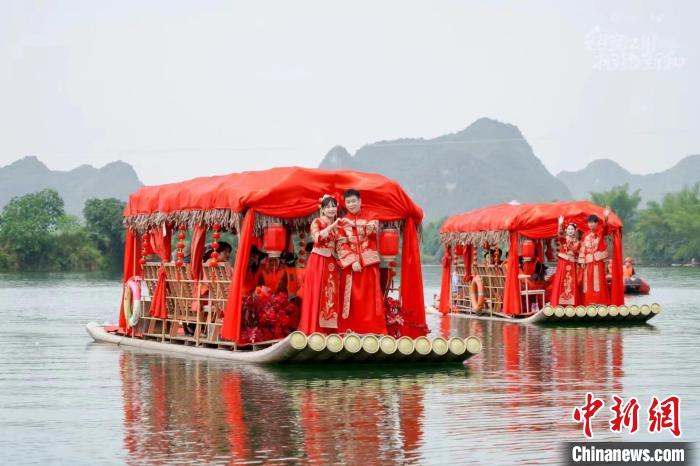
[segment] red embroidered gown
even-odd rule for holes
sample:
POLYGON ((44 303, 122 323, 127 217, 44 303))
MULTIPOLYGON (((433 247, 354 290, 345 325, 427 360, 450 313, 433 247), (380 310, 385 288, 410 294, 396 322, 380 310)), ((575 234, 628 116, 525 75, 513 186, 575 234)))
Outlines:
POLYGON ((302 294, 303 295, 299 330, 307 334, 315 332, 331 333, 338 330, 338 317, 340 308, 339 277, 338 267, 334 256, 337 233, 324 230, 329 226, 328 222, 321 218, 316 218, 311 225, 311 238, 315 244, 305 268, 302 294))
POLYGON ((607 283, 605 262, 608 256, 607 245, 605 238, 607 231, 607 224, 599 227, 594 231, 590 231, 585 234, 581 242, 579 257, 579 262, 583 267, 582 304, 587 305, 593 304, 604 305, 610 305, 610 298, 607 283))
POLYGON ((578 239, 569 237, 561 230, 558 239, 558 259, 556 272, 553 281, 550 305, 555 306, 559 305, 566 306, 576 306, 581 304, 580 296, 577 282, 576 267, 580 250, 580 243, 578 239))
POLYGON ((339 235, 336 248, 338 252, 339 262, 342 269, 340 285, 342 300, 339 327, 340 332, 350 331, 358 333, 364 333, 387 334, 381 285, 379 266, 380 259, 377 246, 378 228, 379 224, 377 220, 365 217, 360 213, 356 215, 350 213, 339 223, 339 235), (353 272, 351 265, 358 261, 363 269, 358 272, 353 272))

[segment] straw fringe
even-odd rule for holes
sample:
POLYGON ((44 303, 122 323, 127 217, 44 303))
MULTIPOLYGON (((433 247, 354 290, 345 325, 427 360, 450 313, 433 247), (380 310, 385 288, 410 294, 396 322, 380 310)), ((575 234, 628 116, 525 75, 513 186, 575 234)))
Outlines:
POLYGON ((492 244, 504 243, 508 241, 508 232, 504 230, 497 231, 464 232, 457 232, 441 233, 440 235, 441 243, 445 246, 465 245, 470 244, 480 246, 487 243, 492 244))
MULTIPOLYGON (((195 210, 182 210, 169 213, 157 212, 150 214, 142 214, 125 217, 123 223, 126 228, 143 233, 148 231, 154 227, 158 227, 168 223, 178 226, 185 225, 190 231, 197 225, 203 224, 209 227, 216 223, 220 225, 222 230, 236 233, 240 230, 243 214, 224 209, 214 209, 209 211, 195 210)), ((275 217, 257 213, 255 217, 254 231, 256 236, 260 236, 269 225, 276 224, 282 224, 288 226, 295 232, 307 231, 312 221, 319 216, 318 211, 306 216, 290 218, 275 217)), ((393 220, 379 223, 382 229, 395 228, 402 232, 405 224, 405 220, 393 220)), ((422 224, 417 224, 416 229, 420 235, 422 232, 422 224)))

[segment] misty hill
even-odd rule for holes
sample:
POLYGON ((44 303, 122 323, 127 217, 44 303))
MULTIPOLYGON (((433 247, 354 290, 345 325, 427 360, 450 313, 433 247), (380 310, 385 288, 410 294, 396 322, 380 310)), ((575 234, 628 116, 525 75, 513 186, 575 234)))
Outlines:
POLYGON ((417 203, 423 207, 426 220, 435 220, 445 216, 492 204, 517 200, 521 202, 561 200, 572 199, 567 187, 550 173, 536 156, 517 127, 487 118, 481 118, 462 131, 437 137, 433 139, 414 139, 410 138, 379 142, 361 147, 353 157, 344 147, 337 146, 329 151, 320 164, 320 168, 335 169, 352 169, 380 173, 398 181, 417 203))
POLYGON ((604 159, 595 160, 583 169, 578 171, 564 171, 558 174, 557 178, 565 183, 575 198, 590 198, 590 192, 598 192, 608 190, 616 185, 629 184, 631 192, 639 188, 642 199, 641 207, 651 200, 660 201, 665 193, 678 191, 687 185, 689 187, 700 181, 700 155, 692 155, 686 157, 669 169, 656 173, 645 175, 633 174, 628 171, 612 160, 604 159))
POLYGON ((112 162, 99 169, 89 165, 83 165, 69 171, 52 171, 35 156, 28 156, 0 168, 0 209, 13 197, 19 196, 49 188, 55 189, 64 200, 67 213, 82 217, 82 211, 85 201, 90 198, 116 198, 122 200, 127 200, 129 194, 136 190, 142 185, 131 165, 120 161, 112 162))

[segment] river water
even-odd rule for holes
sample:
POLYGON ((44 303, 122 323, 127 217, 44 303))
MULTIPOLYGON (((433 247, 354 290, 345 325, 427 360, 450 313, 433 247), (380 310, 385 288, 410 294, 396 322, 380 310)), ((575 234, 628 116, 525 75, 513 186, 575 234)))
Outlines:
MULTIPOLYGON (((445 335, 481 336, 485 349, 464 366, 285 367, 269 368, 155 354, 92 343, 83 328, 88 321, 114 322, 121 293, 118 280, 80 275, 0 275, 0 308, 3 320, 0 332, 0 446, 3 464, 233 464, 294 464, 310 462, 321 464, 535 464, 559 462, 561 441, 583 441, 582 427, 571 420, 572 408, 583 404, 587 390, 607 402, 593 421, 595 440, 674 440, 670 432, 648 433, 646 413, 651 396, 680 395, 682 440, 700 441, 700 268, 638 269, 651 282, 652 294, 629 302, 660 302, 664 311, 649 324, 623 327, 538 327, 429 316, 431 331, 445 335), (610 418, 609 403, 611 395, 640 399, 640 431, 633 435, 611 433, 606 425, 610 418)), ((439 287, 439 267, 425 266, 426 297, 439 287)))

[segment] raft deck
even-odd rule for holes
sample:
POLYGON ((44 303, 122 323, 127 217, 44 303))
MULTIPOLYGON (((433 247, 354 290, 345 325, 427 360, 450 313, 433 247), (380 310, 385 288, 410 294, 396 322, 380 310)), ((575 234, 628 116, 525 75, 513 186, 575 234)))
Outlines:
POLYGON ((149 340, 120 334, 96 323, 89 323, 86 327, 87 332, 96 342, 107 343, 156 351, 162 351, 223 360, 261 364, 307 363, 351 361, 352 362, 377 363, 388 362, 434 363, 461 362, 479 353, 482 348, 480 339, 473 336, 465 338, 435 338, 419 337, 415 339, 405 336, 395 339, 389 336, 360 335, 354 334, 341 335, 337 334, 325 335, 318 333, 307 335, 299 331, 294 332, 282 340, 261 349, 233 350, 226 348, 209 348, 149 340))
MULTIPOLYGON (((526 317, 507 317, 502 314, 491 314, 486 310, 480 313, 472 312, 451 312, 447 315, 465 318, 525 324, 576 323, 621 324, 644 323, 661 313, 661 306, 657 303, 652 304, 614 306, 555 306, 546 306, 536 313, 526 317)), ((433 306, 429 306, 425 312, 436 314, 442 314, 433 306)))

